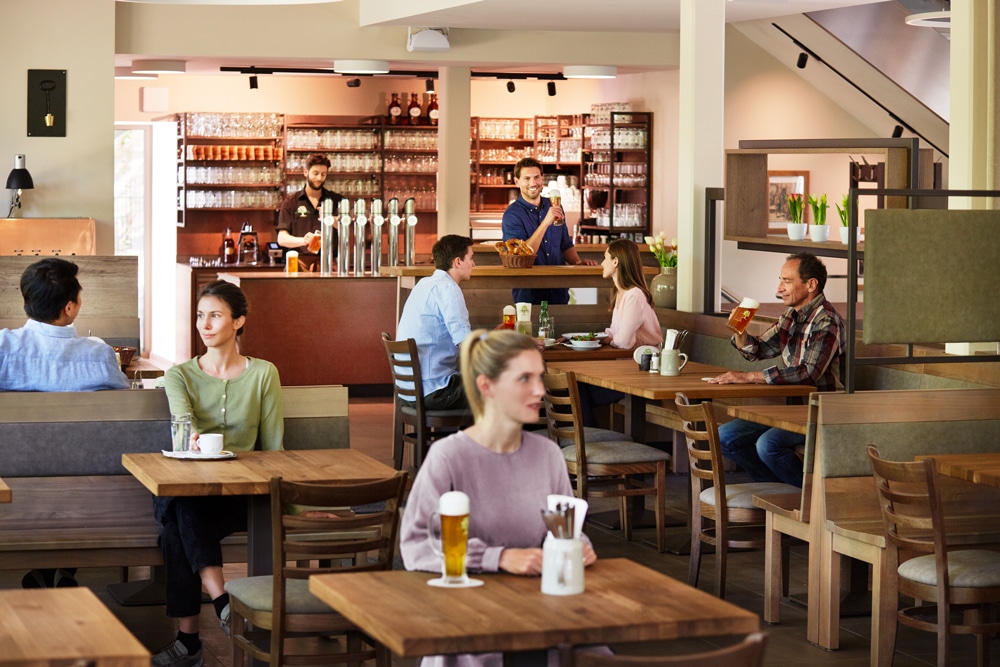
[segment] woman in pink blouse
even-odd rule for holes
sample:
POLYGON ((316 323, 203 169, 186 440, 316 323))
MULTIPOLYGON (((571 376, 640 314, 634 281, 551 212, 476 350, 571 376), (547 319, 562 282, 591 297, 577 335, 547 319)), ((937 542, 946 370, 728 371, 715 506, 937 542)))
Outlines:
POLYGON ((602 263, 603 277, 613 281, 615 288, 615 297, 613 301, 611 325, 605 331, 608 335, 603 342, 617 348, 630 349, 643 345, 657 345, 662 342, 662 331, 652 305, 652 299, 642 272, 642 264, 637 246, 632 240, 618 239, 609 244, 602 263))

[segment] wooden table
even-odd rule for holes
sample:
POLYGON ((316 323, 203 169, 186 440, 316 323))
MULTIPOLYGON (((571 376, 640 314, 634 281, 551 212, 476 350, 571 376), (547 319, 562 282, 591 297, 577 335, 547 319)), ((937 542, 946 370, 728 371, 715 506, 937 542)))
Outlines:
POLYGON ((760 405, 734 405, 727 408, 728 415, 737 418, 803 435, 807 434, 808 406, 804 405, 785 405, 764 404, 760 405))
POLYGON ((0 503, 10 503, 12 500, 12 495, 10 487, 0 478, 0 503))
POLYGON ((372 481, 393 475, 395 470, 358 451, 349 449, 318 449, 240 452, 235 459, 216 461, 172 460, 158 453, 123 454, 122 465, 156 496, 248 495, 249 499, 248 526, 248 573, 252 576, 272 573, 269 488, 269 478, 279 476, 289 480, 303 482, 336 480, 354 482, 372 481))
POLYGON ((673 402, 675 395, 681 391, 691 399, 700 399, 807 396, 817 389, 807 385, 733 384, 712 384, 701 379, 726 373, 727 369, 694 362, 687 363, 679 376, 670 377, 641 371, 632 359, 626 360, 562 362, 548 364, 551 372, 573 371, 578 381, 626 393, 625 412, 625 430, 627 435, 640 441, 645 425, 645 406, 648 401, 662 402, 666 401, 673 402))
POLYGON ((935 461, 937 470, 940 474, 977 484, 1000 488, 1000 453, 981 453, 977 454, 956 454, 925 456, 917 456, 916 461, 932 457, 935 461))
POLYGON ((88 588, 67 588, 20 590, 0 590, 0 665, 64 665, 83 664, 98 667, 149 667, 151 655, 144 647, 88 588))
POLYGON ((530 660, 545 656, 534 653, 564 644, 575 645, 658 640, 748 633, 759 629, 759 616, 627 559, 605 559, 586 569, 586 590, 582 595, 562 597, 542 595, 539 578, 501 574, 476 574, 472 577, 486 580, 483 587, 457 590, 433 588, 425 584, 435 574, 397 571, 321 575, 310 577, 310 591, 402 658, 476 652, 503 652, 530 660))

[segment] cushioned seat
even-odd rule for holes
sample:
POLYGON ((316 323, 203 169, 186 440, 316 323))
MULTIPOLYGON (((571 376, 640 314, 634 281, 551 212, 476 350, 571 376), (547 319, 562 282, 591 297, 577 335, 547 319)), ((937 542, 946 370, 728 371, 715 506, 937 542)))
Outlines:
MULTIPOLYGON (((596 465, 607 464, 612 465, 633 462, 646 462, 669 461, 671 457, 668 453, 661 451, 649 446, 629 441, 611 441, 607 442, 586 443, 586 457, 589 465, 596 465)), ((578 459, 578 453, 575 447, 567 447, 562 450, 564 458, 568 462, 576 463, 578 459)))
MULTIPOLYGON (((612 430, 593 427, 583 427, 583 434, 585 442, 589 444, 592 443, 614 441, 620 441, 628 438, 623 433, 612 430)), ((558 440, 559 446, 563 448, 569 447, 575 444, 574 438, 568 437, 563 437, 558 440)))
MULTIPOLYGON (((745 509, 751 509, 756 508, 752 501, 754 495, 792 494, 801 493, 801 488, 778 482, 758 482, 760 483, 727 484, 725 488, 725 501, 727 507, 745 509)), ((713 506, 715 505, 715 489, 711 487, 703 490, 699 495, 701 502, 713 506)))

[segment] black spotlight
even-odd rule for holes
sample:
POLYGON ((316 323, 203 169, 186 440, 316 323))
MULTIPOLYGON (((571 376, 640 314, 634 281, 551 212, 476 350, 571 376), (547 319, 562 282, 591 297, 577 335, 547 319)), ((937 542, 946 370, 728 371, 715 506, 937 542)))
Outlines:
POLYGON ((507 82, 506 87, 507 91, 510 93, 514 93, 516 88, 514 83, 512 80, 507 82))
POLYGON ((892 138, 900 138, 902 135, 904 130, 903 126, 897 124, 893 129, 892 134, 892 138))
POLYGON ((796 64, 797 68, 802 69, 806 68, 809 56, 806 52, 801 52, 797 60, 796 64))
POLYGON ((251 75, 249 78, 249 87, 254 90, 258 88, 258 77, 255 75, 251 75))
POLYGON ((347 87, 351 88, 355 88, 360 87, 361 81, 358 77, 353 79, 349 79, 346 83, 347 87))
POLYGON ((436 93, 435 87, 435 83, 434 79, 428 78, 425 82, 425 89, 426 93, 436 93))
POLYGON ((556 85, 554 81, 549 81, 547 84, 547 88, 548 96, 556 96, 556 85))

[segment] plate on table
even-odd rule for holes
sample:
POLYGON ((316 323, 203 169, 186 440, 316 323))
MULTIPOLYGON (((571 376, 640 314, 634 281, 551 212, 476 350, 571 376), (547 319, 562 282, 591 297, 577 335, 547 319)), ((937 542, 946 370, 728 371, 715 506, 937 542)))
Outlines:
POLYGON ((561 336, 570 341, 578 337, 584 337, 596 340, 607 338, 607 334, 603 332, 573 332, 571 333, 565 333, 561 336))
POLYGON ((432 579, 427 581, 427 584, 433 587, 446 588, 472 588, 484 585, 484 580, 481 580, 469 578, 464 582, 460 583, 450 583, 442 577, 440 578, 432 579))
POLYGON ((225 450, 218 454, 206 454, 194 451, 174 451, 160 450, 165 457, 186 460, 199 460, 203 461, 224 460, 233 459, 237 457, 235 452, 225 450))
POLYGON ((641 363, 641 359, 644 354, 651 354, 655 352, 659 352, 659 350, 656 346, 650 345, 644 345, 637 347, 633 354, 633 358, 636 363, 641 363))
POLYGON ((583 351, 590 350, 595 350, 601 347, 601 340, 593 340, 591 341, 571 341, 567 343, 564 343, 565 346, 575 350, 579 350, 583 351))

